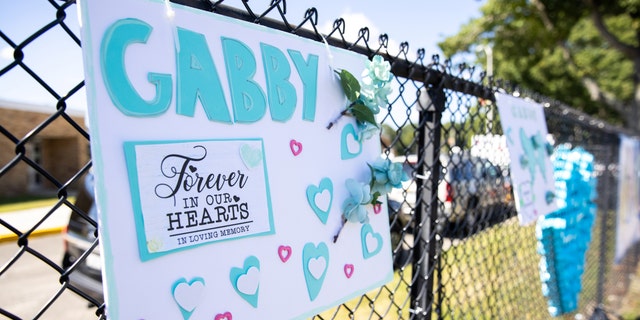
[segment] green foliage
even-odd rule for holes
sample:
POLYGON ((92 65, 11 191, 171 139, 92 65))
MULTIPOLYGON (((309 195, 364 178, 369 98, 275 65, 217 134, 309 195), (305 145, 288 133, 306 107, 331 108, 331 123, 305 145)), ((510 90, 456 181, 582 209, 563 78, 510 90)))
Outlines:
POLYGON ((417 125, 404 125, 399 132, 401 137, 399 137, 400 143, 396 145, 396 149, 398 153, 402 155, 415 154, 417 153, 418 138, 416 128, 417 125))
POLYGON ((466 113, 462 122, 447 122, 442 124, 442 133, 441 137, 442 145, 447 147, 443 151, 448 152, 451 147, 457 146, 464 150, 470 149, 472 145, 472 137, 475 135, 481 135, 485 134, 502 135, 503 133, 499 116, 496 106, 488 103, 482 104, 480 103, 470 107, 466 113), (450 139, 452 139, 452 145, 448 145, 450 139))
MULTIPOLYGON (((493 53, 494 77, 516 83, 520 86, 559 100, 584 111, 615 122, 621 122, 626 115, 619 114, 637 107, 640 101, 635 101, 638 80, 635 76, 640 68, 640 49, 638 41, 640 32, 640 0, 595 1, 595 7, 591 7, 582 1, 548 0, 488 0, 482 9, 482 16, 472 20, 462 27, 458 33, 438 44, 448 58, 458 53, 476 53, 477 63, 486 65, 487 57, 476 49, 480 45, 491 45, 493 53), (617 41, 633 48, 637 63, 609 41, 603 37, 603 28, 599 29, 593 17, 594 11, 602 16, 604 27, 617 41), (612 99, 605 100, 602 95, 595 95, 587 89, 591 79, 599 90, 612 99)), ((640 119, 626 119, 628 126, 637 123, 640 119)))
POLYGON ((340 78, 342 88, 347 98, 350 102, 354 102, 359 96, 361 87, 357 79, 348 71, 343 69, 339 72, 336 71, 340 78))
MULTIPOLYGON (((489 134, 499 135, 504 134, 500 125, 500 119, 495 105, 483 104, 478 103, 470 107, 465 113, 466 116, 460 122, 446 122, 442 124, 441 131, 441 145, 445 148, 441 151, 448 152, 450 147, 457 146, 463 149, 470 149, 473 135, 482 134, 489 134)), ((417 154, 418 144, 418 140, 417 124, 408 124, 400 128, 396 129, 384 123, 381 128, 383 136, 387 138, 391 147, 396 155, 400 155, 417 154)))
MULTIPOLYGON (((603 88, 619 97, 623 100, 628 101, 632 99, 634 90, 632 81, 624 81, 633 77, 633 66, 632 61, 625 59, 624 55, 620 52, 611 48, 599 35, 597 30, 589 20, 582 20, 576 26, 568 40, 575 46, 575 61, 583 73, 593 77, 598 77, 603 88)), ((623 30, 631 26, 633 22, 629 17, 622 16, 615 19, 607 19, 605 22, 609 25, 612 30, 623 30)), ((625 32, 620 32, 620 39, 625 42, 631 44, 633 43, 633 33, 625 32)))
POLYGON ((411 123, 401 127, 401 128, 396 129, 386 124, 382 124, 382 135, 388 139, 389 147, 392 149, 395 155, 408 155, 417 153, 417 134, 416 130, 417 124, 411 124, 411 123))
POLYGON ((353 103, 348 109, 351 114, 359 121, 364 122, 371 123, 377 127, 378 125, 376 121, 375 116, 372 110, 363 104, 361 103, 353 103))
POLYGON ((339 72, 335 71, 339 76, 342 88, 345 95, 351 104, 347 107, 346 112, 353 116, 362 123, 369 123, 377 127, 378 127, 373 110, 363 104, 360 99, 360 94, 361 86, 358 80, 349 72, 343 69, 339 72))

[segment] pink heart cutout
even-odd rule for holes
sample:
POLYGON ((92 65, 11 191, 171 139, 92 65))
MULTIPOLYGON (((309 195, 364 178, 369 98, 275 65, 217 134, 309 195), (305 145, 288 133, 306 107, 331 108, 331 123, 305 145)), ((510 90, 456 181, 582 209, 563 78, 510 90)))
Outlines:
POLYGON ((222 314, 217 314, 214 319, 215 320, 232 320, 232 314, 230 312, 226 312, 222 314))
POLYGON ((345 264, 344 266, 344 270, 345 276, 349 279, 353 275, 354 269, 354 265, 352 264, 345 264))
POLYGON ((293 138, 290 142, 290 147, 291 151, 294 156, 298 156, 302 151, 303 147, 302 148, 302 143, 299 142, 294 139, 293 138))
POLYGON ((286 246, 282 245, 278 247, 278 253, 280 260, 284 263, 286 263, 289 259, 291 256, 292 250, 290 246, 286 246))
POLYGON ((375 214, 379 214, 380 213, 382 209, 382 205, 380 203, 376 203, 373 207, 374 211, 375 214))

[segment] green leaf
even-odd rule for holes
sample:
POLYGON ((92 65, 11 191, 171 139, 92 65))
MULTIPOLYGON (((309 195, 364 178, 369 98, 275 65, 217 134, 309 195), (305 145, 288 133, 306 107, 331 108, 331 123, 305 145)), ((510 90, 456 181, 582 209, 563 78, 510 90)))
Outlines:
POLYGON ((371 178, 369 184, 370 188, 373 188, 375 180, 374 178, 375 176, 374 168, 368 162, 367 165, 368 166, 370 170, 370 174, 371 178))
POLYGON ((360 91, 361 87, 358 81, 351 73, 346 70, 342 69, 339 74, 340 79, 343 90, 348 100, 352 102, 358 98, 360 91))
POLYGON ((372 195, 372 199, 370 203, 370 204, 375 205, 380 203, 382 202, 377 199, 381 196, 381 193, 377 191, 372 195))
POLYGON ((356 103, 351 106, 350 106, 349 110, 354 117, 358 120, 362 122, 367 122, 372 124, 376 126, 377 127, 378 125, 375 120, 375 116, 372 110, 363 104, 359 103, 356 103))

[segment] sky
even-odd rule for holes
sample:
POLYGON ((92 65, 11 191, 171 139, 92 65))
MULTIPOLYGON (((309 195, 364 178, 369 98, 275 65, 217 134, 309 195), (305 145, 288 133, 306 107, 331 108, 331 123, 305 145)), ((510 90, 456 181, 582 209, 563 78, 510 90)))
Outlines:
MULTIPOLYGON (((400 43, 405 41, 409 43, 410 58, 414 57, 418 48, 425 48, 426 58, 434 54, 442 54, 436 44, 449 36, 456 34, 460 27, 471 19, 480 16, 480 8, 486 1, 470 0, 456 0, 450 1, 428 0, 421 1, 395 0, 393 8, 390 1, 375 0, 365 1, 347 0, 339 1, 298 1, 288 0, 286 4, 286 16, 290 23, 297 24, 302 20, 307 9, 314 6, 317 10, 319 31, 329 33, 335 19, 342 17, 346 23, 346 39, 351 42, 356 41, 359 29, 366 26, 370 32, 370 43, 377 44, 379 34, 386 33, 389 37, 389 50, 391 54, 397 53, 400 43)), ((65 33, 61 27, 56 26, 33 41, 24 49, 24 62, 60 95, 65 94, 83 80, 82 59, 81 49, 65 33)), ((56 10, 46 0, 30 0, 26 1, 0 0, 0 31, 13 42, 18 44, 24 41, 36 31, 55 19, 56 10)), ((40 85, 21 68, 17 67, 0 76, 0 100, 48 106, 56 105, 57 99, 40 85)), ((6 41, 0 38, 0 70, 6 68, 13 60, 13 50, 6 41)), ((66 10, 67 17, 65 21, 78 38, 80 34, 75 7, 66 10)), ((83 111, 86 97, 83 90, 67 101, 67 107, 83 111)), ((249 4, 254 12, 264 11, 272 0, 251 0, 249 4)), ((242 4, 240 0, 227 0, 224 4, 241 8, 242 4)), ((277 18, 279 13, 271 12, 266 17, 277 18)))

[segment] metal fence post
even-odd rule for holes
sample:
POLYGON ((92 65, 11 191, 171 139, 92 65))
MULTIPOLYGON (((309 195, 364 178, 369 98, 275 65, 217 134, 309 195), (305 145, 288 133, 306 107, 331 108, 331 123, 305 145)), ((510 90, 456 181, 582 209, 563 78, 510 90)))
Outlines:
MULTIPOLYGON (((439 180, 440 164, 439 158, 441 127, 440 122, 446 99, 443 88, 439 87, 420 90, 419 102, 421 107, 419 119, 418 148, 418 162, 417 173, 418 177, 428 177, 428 179, 416 179, 418 193, 417 194, 415 213, 418 225, 414 230, 413 275, 414 281, 411 287, 412 310, 413 318, 422 319, 430 319, 433 311, 440 317, 440 301, 435 304, 436 310, 431 309, 434 299, 434 281, 435 271, 438 267, 439 259, 439 250, 435 233, 438 214, 438 205, 437 192, 439 180)), ((438 298, 442 299, 442 294, 438 294, 438 298)))

